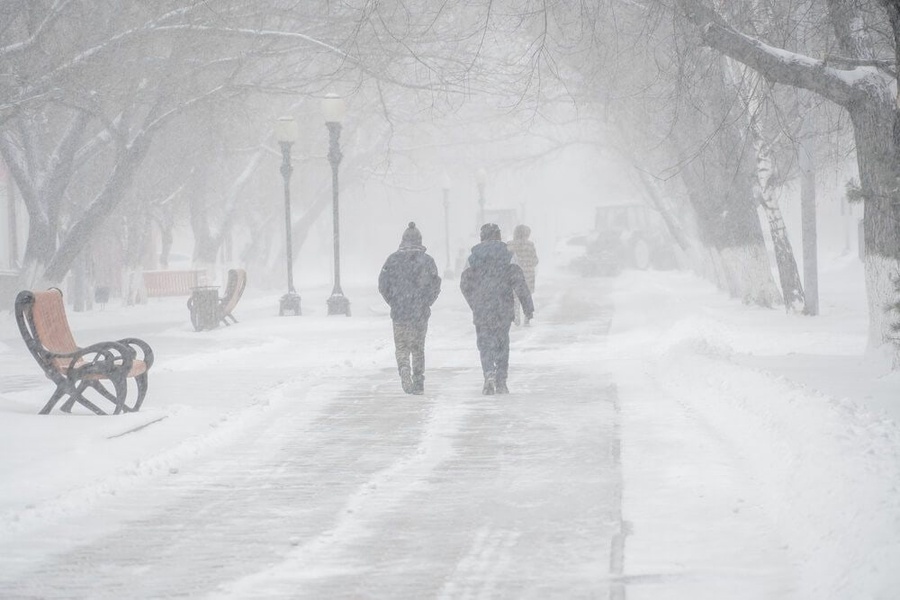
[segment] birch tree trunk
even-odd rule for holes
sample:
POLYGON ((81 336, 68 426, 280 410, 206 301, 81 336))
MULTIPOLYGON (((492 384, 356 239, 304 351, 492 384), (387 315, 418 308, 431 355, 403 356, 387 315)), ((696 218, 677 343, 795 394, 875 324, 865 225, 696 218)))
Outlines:
POLYGON ((761 123, 761 81, 749 68, 739 67, 729 60, 729 70, 732 74, 748 119, 747 134, 755 152, 755 171, 752 185, 754 196, 761 207, 768 223, 785 309, 789 312, 798 313, 803 312, 805 304, 804 294, 793 250, 780 208, 775 197, 773 188, 774 162, 770 144, 763 135, 761 123))

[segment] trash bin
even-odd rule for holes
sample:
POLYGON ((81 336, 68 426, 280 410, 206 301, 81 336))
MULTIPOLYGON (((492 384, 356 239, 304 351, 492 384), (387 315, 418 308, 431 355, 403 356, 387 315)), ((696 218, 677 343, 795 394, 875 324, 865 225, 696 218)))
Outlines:
POLYGON ((218 325, 218 286, 201 286, 192 288, 192 293, 188 305, 192 324, 196 331, 215 329, 218 325))

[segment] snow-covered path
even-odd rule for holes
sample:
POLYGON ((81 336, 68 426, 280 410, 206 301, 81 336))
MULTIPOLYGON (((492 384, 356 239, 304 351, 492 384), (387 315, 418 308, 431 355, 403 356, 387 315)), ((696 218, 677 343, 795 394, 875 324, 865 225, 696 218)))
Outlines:
MULTIPOLYGON (((1 583, 4 597, 42 597, 153 598, 213 592, 222 584, 232 597, 350 597, 360 595, 411 597, 509 595, 564 595, 569 591, 597 592, 609 548, 609 473, 613 470, 602 445, 609 443, 600 426, 603 398, 590 398, 553 412, 541 407, 539 397, 522 394, 513 406, 460 394, 439 394, 418 400, 396 393, 393 373, 384 373, 374 383, 368 374, 343 381, 339 390, 322 386, 291 398, 305 407, 301 412, 287 405, 220 453, 160 479, 150 488, 123 493, 92 516, 58 525, 55 534, 35 543, 44 546, 45 561, 16 580, 1 583), (56 556, 60 538, 90 539, 98 518, 107 521, 122 520, 114 530, 56 556), (563 444, 557 429, 575 422, 582 426, 563 444)), ((431 376, 436 385, 462 375, 442 369, 431 376)))

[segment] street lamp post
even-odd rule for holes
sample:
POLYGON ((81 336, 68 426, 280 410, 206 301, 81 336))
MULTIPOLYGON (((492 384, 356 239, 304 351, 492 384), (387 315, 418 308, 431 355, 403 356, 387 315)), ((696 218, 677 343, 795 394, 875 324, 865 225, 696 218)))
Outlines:
POLYGON ((295 290, 293 282, 293 261, 292 228, 290 194, 290 178, 292 173, 291 156, 291 148, 298 136, 298 125, 292 117, 282 117, 277 120, 275 133, 282 152, 282 158, 281 173, 283 177, 284 187, 285 217, 286 243, 287 276, 288 292, 281 297, 279 314, 283 316, 289 312, 296 316, 301 314, 301 299, 295 290))
POLYGON ((332 173, 333 207, 334 285, 331 295, 327 300, 328 314, 333 315, 342 314, 350 317, 350 303, 341 289, 340 274, 340 245, 338 168, 342 158, 340 147, 340 134, 342 127, 341 122, 345 113, 345 105, 343 100, 335 94, 329 94, 322 100, 322 109, 330 138, 328 158, 331 165, 332 173))
POLYGON ((487 174, 484 168, 480 168, 476 171, 475 175, 479 196, 478 200, 479 204, 479 219, 478 228, 485 223, 485 189, 487 174))
POLYGON ((449 194, 451 183, 448 173, 444 172, 442 176, 443 203, 445 226, 445 241, 446 261, 444 278, 452 278, 450 243, 449 216, 449 194))

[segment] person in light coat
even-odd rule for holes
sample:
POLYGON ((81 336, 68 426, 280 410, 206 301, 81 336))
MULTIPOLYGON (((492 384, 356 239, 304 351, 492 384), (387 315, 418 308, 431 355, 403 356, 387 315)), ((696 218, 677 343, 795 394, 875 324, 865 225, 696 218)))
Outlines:
MULTIPOLYGON (((513 240, 507 243, 508 248, 512 251, 515 256, 517 264, 521 267, 530 291, 533 295, 535 289, 536 271, 536 267, 539 262, 534 243, 530 239, 531 230, 528 226, 521 224, 515 227, 513 235, 513 240)), ((515 324, 520 324, 521 306, 517 299, 515 307, 515 324)), ((524 322, 526 326, 530 323, 527 317, 524 322)))

